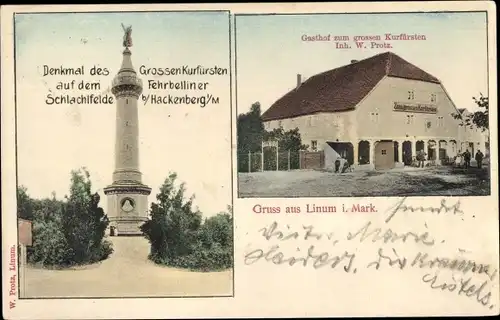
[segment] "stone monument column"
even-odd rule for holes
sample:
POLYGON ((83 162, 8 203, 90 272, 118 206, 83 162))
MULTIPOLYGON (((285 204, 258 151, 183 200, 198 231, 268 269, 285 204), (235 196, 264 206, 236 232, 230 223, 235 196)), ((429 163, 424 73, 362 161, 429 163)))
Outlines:
POLYGON ((113 175, 113 184, 103 189, 108 198, 108 217, 110 221, 111 233, 115 235, 141 235, 140 227, 148 218, 148 196, 151 192, 151 188, 142 183, 142 174, 139 167, 139 134, 138 111, 138 100, 142 92, 142 81, 138 77, 133 67, 129 47, 131 43, 131 26, 125 30, 123 58, 121 67, 113 81, 111 90, 116 99, 115 168, 113 175))

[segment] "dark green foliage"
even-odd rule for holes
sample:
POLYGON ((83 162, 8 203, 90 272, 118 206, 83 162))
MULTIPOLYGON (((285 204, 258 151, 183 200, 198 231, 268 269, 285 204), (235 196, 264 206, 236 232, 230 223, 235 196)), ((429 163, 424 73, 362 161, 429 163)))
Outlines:
POLYGON ((175 184, 178 175, 173 172, 165 181, 156 197, 158 201, 151 204, 150 220, 141 225, 141 229, 151 245, 150 259, 157 263, 172 266, 207 271, 229 268, 232 266, 232 220, 229 214, 222 214, 209 218, 203 224, 201 211, 192 209, 194 197, 184 199, 185 188, 183 183, 176 189, 175 184))
MULTIPOLYGON (((238 156, 238 172, 249 172, 249 157, 251 157, 251 172, 261 171, 262 164, 260 154, 262 151, 262 141, 279 141, 279 150, 280 154, 279 165, 280 170, 288 170, 288 151, 290 151, 290 169, 299 169, 299 150, 306 150, 308 146, 302 144, 300 132, 298 128, 293 129, 285 132, 281 127, 268 132, 264 129, 264 125, 261 116, 261 105, 257 102, 252 105, 250 112, 238 116, 237 124, 238 146, 237 144, 238 156), (253 153, 250 156, 249 152, 253 153)), ((264 165, 265 170, 276 170, 276 151, 275 147, 264 147, 265 159, 264 165)))
POLYGON ((32 220, 33 218, 33 203, 28 195, 26 187, 20 185, 17 189, 17 213, 19 218, 27 220, 32 220))
POLYGON ((251 107, 251 109, 248 113, 239 115, 237 121, 237 147, 238 153, 260 152, 261 146, 262 137, 264 132, 264 127, 263 123, 261 119, 261 107, 259 102, 255 102, 251 107))
MULTIPOLYGON (((112 252, 111 244, 103 240, 107 226, 109 222, 102 208, 98 207, 100 195, 91 193, 91 185, 88 172, 73 171, 71 180, 70 197, 65 197, 65 201, 56 200, 55 195, 50 199, 39 200, 23 197, 18 197, 24 200, 19 202, 19 217, 28 215, 24 210, 32 209, 33 225, 33 246, 28 248, 28 262, 55 267, 66 267, 74 265, 93 263, 107 258, 112 252), (29 205, 24 204, 27 200, 29 205)), ((25 189, 20 189, 17 194, 27 194, 25 189)))
POLYGON ((108 253, 104 252, 105 256, 100 256, 101 247, 105 232, 109 222, 102 208, 98 206, 100 198, 97 193, 92 194, 91 189, 91 185, 88 172, 84 171, 83 174, 79 171, 74 171, 72 174, 70 194, 62 210, 62 221, 64 233, 69 246, 72 250, 73 255, 70 260, 77 264, 99 261, 106 258, 111 252, 108 253))
POLYGON ((479 108, 479 110, 475 112, 465 116, 461 114, 452 114, 455 119, 462 119, 463 121, 462 125, 469 127, 476 127, 481 129, 484 131, 489 129, 489 99, 481 93, 479 98, 474 97, 472 98, 476 104, 479 108))
POLYGON ((307 145, 303 145, 301 141, 301 136, 298 128, 293 129, 288 131, 284 131, 283 128, 278 128, 271 131, 266 131, 263 136, 264 141, 275 140, 279 141, 279 149, 282 151, 286 150, 297 151, 301 150, 305 150, 309 147, 307 145))

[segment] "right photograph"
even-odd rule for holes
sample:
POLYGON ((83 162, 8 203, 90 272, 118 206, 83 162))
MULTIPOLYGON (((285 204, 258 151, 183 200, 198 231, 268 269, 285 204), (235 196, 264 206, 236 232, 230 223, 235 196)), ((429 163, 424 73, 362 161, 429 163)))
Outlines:
POLYGON ((487 12, 473 12, 379 13, 347 14, 235 15, 238 198, 419 196, 490 196, 490 181, 488 71, 487 12))

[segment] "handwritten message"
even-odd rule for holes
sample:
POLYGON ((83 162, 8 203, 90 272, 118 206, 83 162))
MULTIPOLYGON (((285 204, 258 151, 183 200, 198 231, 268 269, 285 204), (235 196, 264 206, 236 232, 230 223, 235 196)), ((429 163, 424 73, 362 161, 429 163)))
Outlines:
POLYGON ((427 40, 427 36, 422 34, 400 33, 383 33, 385 34, 363 35, 356 35, 352 36, 348 35, 320 34, 315 34, 311 35, 307 34, 303 34, 300 39, 304 42, 312 43, 325 42, 330 42, 334 44, 334 48, 339 49, 392 49, 394 44, 398 42, 419 41, 423 41, 427 40))
POLYGON ((407 199, 403 198, 392 204, 389 209, 383 211, 385 219, 379 222, 367 221, 354 228, 346 229, 325 230, 324 226, 307 225, 293 226, 275 221, 256 230, 261 240, 259 245, 250 245, 244 255, 244 262, 247 266, 263 263, 284 267, 303 267, 315 269, 327 269, 336 270, 354 275, 361 272, 385 270, 417 270, 423 284, 432 289, 469 298, 487 308, 493 309, 492 296, 492 287, 498 272, 491 264, 477 261, 469 257, 466 250, 459 248, 444 254, 434 249, 447 242, 440 235, 432 233, 427 223, 407 225, 395 224, 393 219, 401 214, 416 213, 445 214, 460 218, 464 215, 459 199, 451 204, 443 198, 438 206, 412 206, 407 204, 407 199))

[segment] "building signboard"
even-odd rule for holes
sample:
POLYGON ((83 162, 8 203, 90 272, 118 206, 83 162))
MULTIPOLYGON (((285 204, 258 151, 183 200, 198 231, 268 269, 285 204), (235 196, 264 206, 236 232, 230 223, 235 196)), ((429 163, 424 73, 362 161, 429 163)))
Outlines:
POLYGON ((269 141, 263 141, 262 143, 262 147, 278 147, 278 141, 276 140, 271 140, 269 141))
POLYGON ((412 112, 421 113, 437 113, 437 107, 433 105, 423 104, 416 104, 406 103, 394 102, 394 111, 412 112))

